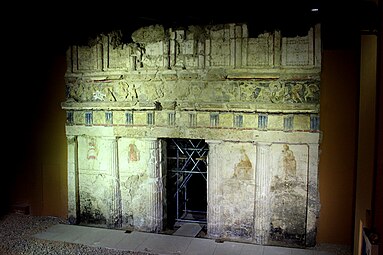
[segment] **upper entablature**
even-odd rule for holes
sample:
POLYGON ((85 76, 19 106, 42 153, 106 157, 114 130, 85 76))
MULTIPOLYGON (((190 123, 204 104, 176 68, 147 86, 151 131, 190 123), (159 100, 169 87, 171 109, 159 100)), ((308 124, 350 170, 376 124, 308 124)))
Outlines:
POLYGON ((319 23, 308 30, 306 35, 291 37, 283 37, 281 31, 264 32, 255 37, 250 37, 246 23, 228 23, 228 24, 197 26, 189 26, 185 28, 165 28, 161 25, 153 25, 139 28, 130 35, 132 42, 124 43, 122 39, 123 35, 119 30, 106 34, 101 34, 91 41, 86 46, 76 45, 70 46, 67 53, 67 76, 92 76, 125 75, 139 71, 148 72, 187 70, 197 72, 214 68, 224 69, 236 79, 236 72, 255 78, 261 73, 264 75, 268 73, 272 74, 281 69, 280 73, 303 74, 312 73, 319 74, 321 67, 321 36, 319 23))

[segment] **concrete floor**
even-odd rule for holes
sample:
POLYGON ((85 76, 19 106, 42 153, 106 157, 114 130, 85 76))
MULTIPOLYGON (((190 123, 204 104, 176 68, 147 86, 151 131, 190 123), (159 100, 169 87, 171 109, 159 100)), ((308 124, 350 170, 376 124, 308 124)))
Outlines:
POLYGON ((163 234, 150 233, 134 231, 130 233, 122 230, 117 230, 76 225, 59 224, 53 226, 42 232, 36 234, 34 237, 42 239, 84 244, 90 246, 111 248, 113 249, 134 251, 149 252, 158 254, 213 255, 290 255, 336 255, 336 253, 328 251, 322 251, 311 249, 304 249, 256 245, 229 241, 217 242, 212 239, 193 237, 163 234))

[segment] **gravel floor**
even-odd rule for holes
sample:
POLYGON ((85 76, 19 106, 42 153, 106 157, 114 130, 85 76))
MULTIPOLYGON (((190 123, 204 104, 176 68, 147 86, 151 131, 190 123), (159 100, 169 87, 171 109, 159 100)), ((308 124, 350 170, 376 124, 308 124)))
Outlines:
POLYGON ((67 224, 66 220, 54 217, 43 217, 18 214, 8 214, 0 218, 0 254, 3 255, 60 255, 85 255, 89 254, 96 255, 100 254, 105 255, 153 255, 153 253, 133 252, 97 247, 93 247, 80 244, 75 244, 63 242, 38 239, 33 237, 33 235, 43 231, 55 224, 64 223, 62 224, 67 224))
MULTIPOLYGON (((78 244, 69 243, 57 241, 50 241, 36 238, 32 236, 43 231, 44 231, 51 226, 57 224, 69 224, 65 220, 57 217, 35 216, 13 213, 4 216, 0 218, 0 255, 69 255, 85 255, 89 254, 94 255, 147 255, 154 255, 153 253, 124 251, 99 247, 95 247, 78 244)), ((310 249, 322 251, 328 251, 338 255, 351 255, 352 253, 350 247, 330 244, 322 244, 310 249)))

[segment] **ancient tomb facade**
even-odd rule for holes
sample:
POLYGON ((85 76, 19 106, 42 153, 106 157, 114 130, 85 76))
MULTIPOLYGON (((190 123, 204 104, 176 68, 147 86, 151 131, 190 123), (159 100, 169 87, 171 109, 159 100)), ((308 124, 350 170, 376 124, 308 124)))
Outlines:
POLYGON ((66 131, 68 146, 68 218, 72 223, 141 231, 160 232, 183 222, 197 222, 206 226, 208 238, 217 238, 261 244, 291 246, 315 246, 316 228, 320 206, 318 191, 319 95, 321 64, 321 47, 320 24, 313 26, 303 35, 285 37, 281 31, 264 32, 252 38, 248 35, 247 24, 229 24, 200 26, 172 29, 157 25, 139 28, 130 35, 132 42, 124 43, 121 31, 102 34, 89 41, 88 45, 72 45, 67 52, 66 90, 68 96, 61 106, 67 113, 66 131))

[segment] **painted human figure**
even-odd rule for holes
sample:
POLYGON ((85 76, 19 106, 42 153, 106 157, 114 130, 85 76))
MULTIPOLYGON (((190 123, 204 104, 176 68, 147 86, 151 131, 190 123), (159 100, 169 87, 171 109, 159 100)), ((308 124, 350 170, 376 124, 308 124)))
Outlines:
POLYGON ((88 144, 87 159, 97 159, 98 150, 97 149, 96 142, 94 138, 91 138, 88 144))
POLYGON ((285 172, 285 174, 291 176, 295 176, 296 174, 296 162, 294 154, 292 150, 291 151, 289 147, 286 143, 285 145, 284 143, 282 153, 283 157, 282 160, 283 168, 285 172))
POLYGON ((252 179, 252 164, 248 156, 243 148, 241 150, 241 158, 239 162, 235 165, 234 173, 233 177, 235 177, 241 179, 248 179, 248 180, 252 179))
POLYGON ((140 159, 139 151, 138 150, 135 144, 129 144, 129 162, 139 161, 140 159))

